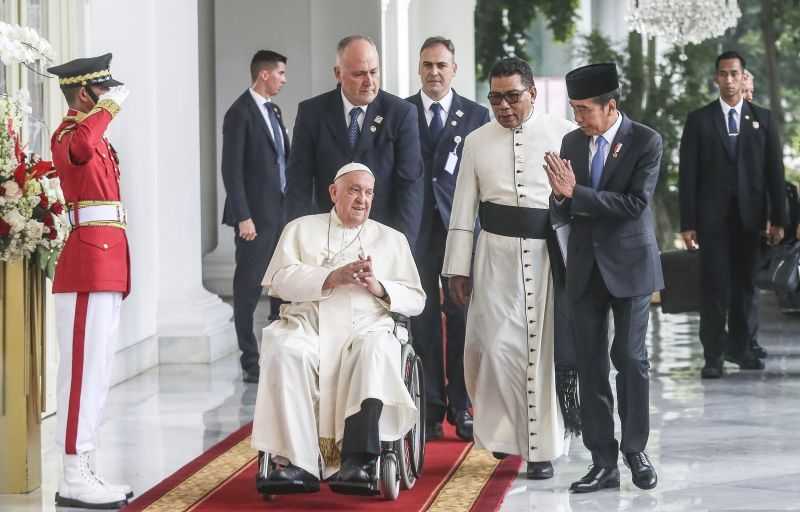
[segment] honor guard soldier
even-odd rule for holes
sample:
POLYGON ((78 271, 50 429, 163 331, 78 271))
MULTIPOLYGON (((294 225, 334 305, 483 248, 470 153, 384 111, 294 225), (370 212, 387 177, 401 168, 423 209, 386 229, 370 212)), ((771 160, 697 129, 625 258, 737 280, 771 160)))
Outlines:
POLYGON ((108 394, 122 300, 130 292, 129 252, 125 229, 126 221, 120 194, 120 170, 116 152, 104 135, 130 91, 113 78, 109 69, 112 53, 97 57, 77 59, 47 70, 57 76, 70 110, 53 135, 51 141, 52 156, 63 190, 72 229, 56 267, 53 287, 60 355, 57 383, 57 444, 63 451, 63 470, 55 500, 58 506, 86 508, 116 509, 124 506, 132 495, 130 486, 106 484, 95 468, 95 448, 101 413, 108 394))

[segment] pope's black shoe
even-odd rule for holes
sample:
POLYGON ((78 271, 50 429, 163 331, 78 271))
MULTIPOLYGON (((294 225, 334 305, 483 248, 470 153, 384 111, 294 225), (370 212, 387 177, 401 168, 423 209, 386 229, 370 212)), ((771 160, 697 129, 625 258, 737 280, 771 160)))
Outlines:
POLYGON ((657 474, 655 469, 646 453, 644 451, 640 452, 623 454, 623 460, 626 466, 631 470, 633 483, 639 488, 647 490, 654 488, 657 484, 657 474))
POLYGON ((536 462, 529 462, 527 463, 526 474, 527 479, 538 480, 551 479, 554 475, 554 469, 550 461, 536 462))
POLYGON ((614 488, 618 489, 620 485, 620 477, 618 467, 610 467, 590 466, 589 472, 579 480, 571 484, 570 491, 577 493, 586 493, 593 492, 608 488, 614 488))
POLYGON ((260 493, 265 494, 286 494, 318 492, 320 489, 320 480, 310 473, 290 463, 289 465, 272 469, 267 477, 262 479, 257 478, 257 488, 260 493))
POLYGON ((472 442, 473 440, 473 424, 474 422, 473 417, 468 410, 462 410, 454 414, 454 423, 457 437, 463 441, 472 442))
POLYGON ((376 463, 376 459, 365 463, 360 463, 351 459, 347 459, 342 462, 342 466, 338 474, 337 480, 340 481, 350 483, 368 483, 372 481, 374 472, 374 467, 376 463))

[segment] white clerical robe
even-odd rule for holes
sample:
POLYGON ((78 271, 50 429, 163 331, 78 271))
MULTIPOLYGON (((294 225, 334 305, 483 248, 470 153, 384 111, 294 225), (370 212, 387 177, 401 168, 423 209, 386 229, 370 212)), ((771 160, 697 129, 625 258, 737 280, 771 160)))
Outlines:
POLYGON ((474 407, 474 433, 477 446, 493 451, 520 455, 529 461, 549 461, 567 453, 568 446, 555 388, 553 287, 546 241, 503 236, 481 230, 473 259, 472 254, 475 222, 480 202, 489 202, 509 206, 548 209, 551 190, 543 165, 545 151, 560 151, 562 137, 576 127, 570 121, 535 112, 520 128, 506 129, 494 121, 472 132, 466 139, 453 205, 442 274, 446 276, 473 276, 473 289, 468 309, 464 359, 466 387, 474 407))
POLYGON ((369 397, 384 403, 379 424, 380 440, 394 441, 402 437, 416 422, 416 408, 405 386, 401 372, 401 346, 393 335, 394 323, 391 312, 411 317, 419 314, 425 305, 425 295, 407 240, 402 233, 371 220, 356 228, 345 228, 333 210, 330 214, 311 215, 291 221, 283 231, 262 283, 270 295, 291 302, 281 307, 280 319, 263 329, 260 362, 261 371, 254 418, 252 446, 262 451, 283 457, 316 476, 321 467, 324 478, 338 470, 345 418, 360 411, 361 403, 369 397), (386 302, 377 298, 361 286, 351 285, 323 291, 322 286, 331 271, 358 259, 359 255, 372 257, 373 272, 388 294, 386 302))

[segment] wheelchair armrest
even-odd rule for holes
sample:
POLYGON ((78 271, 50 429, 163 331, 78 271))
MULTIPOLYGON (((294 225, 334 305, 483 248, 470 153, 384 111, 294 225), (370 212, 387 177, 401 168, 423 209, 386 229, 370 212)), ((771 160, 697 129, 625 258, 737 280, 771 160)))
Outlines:
POLYGON ((395 337, 403 344, 408 343, 411 339, 411 335, 410 318, 397 313, 390 313, 395 322, 394 333, 395 337))

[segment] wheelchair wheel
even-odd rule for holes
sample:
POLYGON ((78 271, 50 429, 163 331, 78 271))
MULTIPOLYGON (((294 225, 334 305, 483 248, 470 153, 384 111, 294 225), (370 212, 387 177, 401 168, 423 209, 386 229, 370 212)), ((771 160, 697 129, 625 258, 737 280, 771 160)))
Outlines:
POLYGON ((409 393, 417 408, 417 419, 413 428, 401 439, 396 444, 395 452, 399 455, 399 465, 402 488, 411 490, 422 472, 425 444, 425 403, 423 373, 421 359, 410 350, 403 357, 404 380, 408 388, 409 393))
POLYGON ((400 480, 398 472, 398 460, 396 455, 392 452, 387 452, 382 455, 380 462, 380 477, 381 493, 384 499, 392 501, 397 500, 400 490, 400 480))

